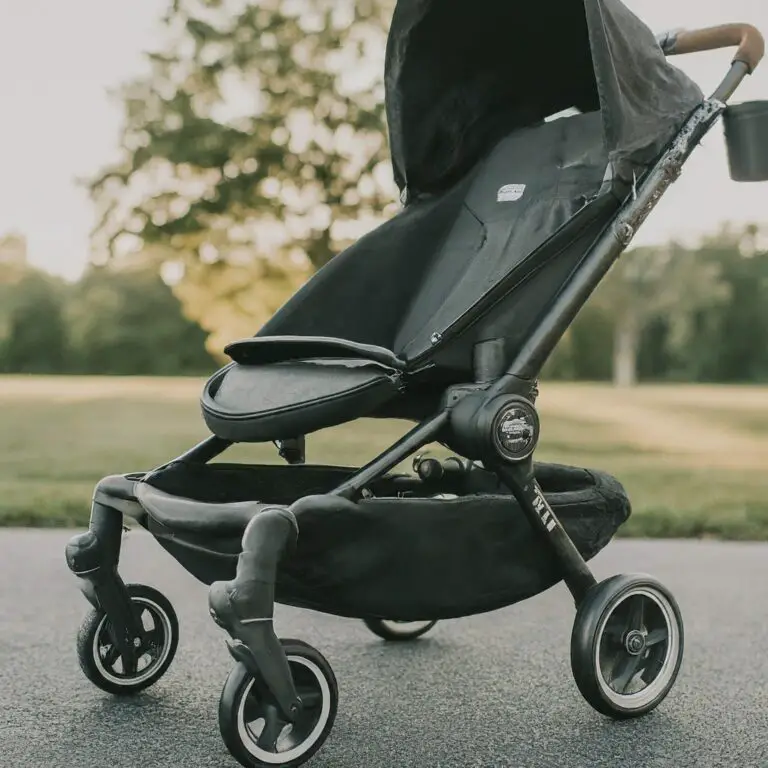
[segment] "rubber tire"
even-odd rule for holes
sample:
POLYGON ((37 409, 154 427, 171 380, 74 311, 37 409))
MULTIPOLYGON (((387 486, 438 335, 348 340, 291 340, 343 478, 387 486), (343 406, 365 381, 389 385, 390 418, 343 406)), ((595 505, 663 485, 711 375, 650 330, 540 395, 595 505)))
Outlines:
POLYGON ((300 656, 313 662, 323 674, 329 687, 331 698, 328 720, 316 741, 308 750, 297 758, 287 763, 268 763, 261 761, 249 752, 241 740, 238 728, 237 716, 242 695, 253 677, 242 663, 237 663, 227 677, 220 697, 218 715, 220 732, 224 743, 232 756, 245 768, 296 768, 311 759, 324 744, 333 727, 338 707, 338 684, 331 665, 319 651, 301 640, 280 638, 280 642, 287 657, 300 656))
POLYGON ((167 671, 175 656, 179 640, 179 625, 177 616, 169 600, 156 589, 142 584, 127 584, 126 588, 131 599, 142 598, 152 602, 165 614, 169 621, 171 632, 169 652, 163 662, 150 677, 134 685, 121 685, 107 679, 103 676, 96 663, 93 653, 94 640, 105 615, 104 611, 92 609, 85 617, 78 631, 76 644, 78 660, 83 673, 94 685, 108 693, 118 696, 130 696, 148 688, 159 680, 167 671))
POLYGON ((419 630, 409 633, 400 633, 392 632, 381 619, 364 619, 364 624, 372 633, 388 642, 410 642, 422 636, 431 630, 438 623, 436 619, 419 630))
POLYGON ((617 720, 626 720, 644 715, 656 708, 666 697, 673 687, 679 673, 684 653, 684 626, 679 606, 670 591, 654 577, 643 574, 619 574, 603 581, 592 587, 579 607, 574 621, 571 639, 571 668, 578 689, 589 704, 598 712, 617 720), (673 672, 667 684, 655 698, 641 708, 625 709, 604 697, 597 679, 598 672, 594 663, 598 629, 604 614, 612 609, 628 591, 643 587, 649 588, 662 594, 672 608, 679 633, 679 646, 673 672))

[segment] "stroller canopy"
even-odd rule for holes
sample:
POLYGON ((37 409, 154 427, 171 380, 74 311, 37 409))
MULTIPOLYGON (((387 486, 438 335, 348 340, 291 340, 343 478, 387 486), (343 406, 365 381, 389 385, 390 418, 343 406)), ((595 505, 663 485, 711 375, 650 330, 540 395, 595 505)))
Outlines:
POLYGON ((506 357, 516 353, 619 208, 634 180, 656 159, 703 97, 698 87, 666 59, 653 33, 618 0, 398 0, 387 45, 385 75, 392 164, 405 204, 398 213, 331 260, 276 313, 258 335, 329 336, 377 346, 393 351, 412 370, 446 381, 467 381, 472 375, 473 345, 484 339, 504 339, 506 357), (545 119, 573 107, 582 113, 555 120, 545 119))
POLYGON ((583 112, 601 111, 605 148, 615 175, 631 179, 633 167, 652 160, 672 137, 682 121, 704 98, 699 88, 677 68, 668 63, 652 31, 618 0, 398 0, 389 34, 385 70, 387 113, 395 180, 406 197, 440 193, 462 176, 501 138, 515 128, 532 125, 556 113, 574 107, 583 112))

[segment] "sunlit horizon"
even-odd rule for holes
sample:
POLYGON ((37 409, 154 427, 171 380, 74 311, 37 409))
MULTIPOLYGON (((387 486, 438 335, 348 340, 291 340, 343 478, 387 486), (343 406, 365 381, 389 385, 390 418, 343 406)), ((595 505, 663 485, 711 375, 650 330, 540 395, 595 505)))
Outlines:
MULTIPOLYGON (((0 32, 0 102, 4 109, 0 138, 0 237, 15 232, 26 237, 30 263, 71 280, 79 277, 89 260, 89 235, 95 219, 87 192, 77 181, 92 176, 117 155, 122 115, 120 102, 109 97, 122 83, 146 71, 143 52, 157 47, 161 39, 160 19, 169 0, 133 0, 129 3, 105 3, 101 0, 72 0, 65 4, 28 0, 23 3, 0 0, 4 20, 0 32)), ((688 162, 683 174, 640 231, 636 244, 649 244, 675 238, 688 240, 712 233, 724 222, 768 224, 768 184, 736 184, 729 179, 723 132, 717 128, 688 162)), ((661 4, 656 0, 624 0, 654 31, 738 21, 753 23, 768 37, 768 4, 763 0, 732 0, 727 4, 695 0, 681 0, 673 4, 661 4)), ((674 63, 696 80, 706 93, 712 91, 727 70, 733 51, 720 51, 675 58, 674 63)), ((734 102, 768 98, 768 60, 737 92, 734 102)))

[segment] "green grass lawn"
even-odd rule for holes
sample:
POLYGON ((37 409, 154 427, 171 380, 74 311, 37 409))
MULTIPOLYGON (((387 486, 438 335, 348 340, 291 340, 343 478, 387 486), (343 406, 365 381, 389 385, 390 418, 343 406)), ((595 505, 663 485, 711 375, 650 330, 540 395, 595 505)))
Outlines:
MULTIPOLYGON (((623 482, 633 500, 634 514, 620 534, 639 536, 703 536, 768 540, 768 387, 650 386, 623 392, 604 385, 543 384, 539 404, 542 420, 542 440, 536 458, 608 470, 623 482)), ((93 485, 104 475, 149 469, 186 450, 208 434, 197 407, 202 380, 173 379, 0 377, 0 525, 85 525, 93 485)), ((411 427, 403 422, 364 421, 318 433, 308 440, 308 460, 360 466, 411 427)), ((239 446, 225 454, 225 460, 279 461, 272 446, 239 446)))

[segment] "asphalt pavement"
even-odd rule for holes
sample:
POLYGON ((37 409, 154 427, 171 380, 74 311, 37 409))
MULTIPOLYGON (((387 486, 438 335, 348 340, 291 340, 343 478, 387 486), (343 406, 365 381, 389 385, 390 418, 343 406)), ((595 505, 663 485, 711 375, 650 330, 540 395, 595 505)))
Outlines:
MULTIPOLYGON (((624 570, 655 574, 675 592, 686 622, 686 653, 679 679, 668 699, 651 716, 619 724, 596 714, 579 694, 570 672, 569 641, 574 609, 563 585, 524 603, 486 615, 439 623, 427 636, 410 645, 386 644, 370 634, 361 622, 277 607, 278 634, 301 639, 317 647, 331 662, 340 684, 339 712, 331 736, 307 768, 601 768, 674 766, 768 768, 768 545, 705 542, 650 542, 617 540, 592 562, 600 579, 624 570)), ((88 607, 65 564, 63 550, 71 531, 2 530, 0 536, 0 766, 7 768, 238 768, 219 738, 216 709, 223 682, 233 663, 207 611, 206 588, 196 582, 144 532, 131 532, 125 539, 121 571, 126 581, 147 583, 163 591, 175 605, 181 624, 180 647, 169 673, 151 689, 131 700, 118 700, 94 688, 80 672, 75 653, 75 632, 88 607)))

